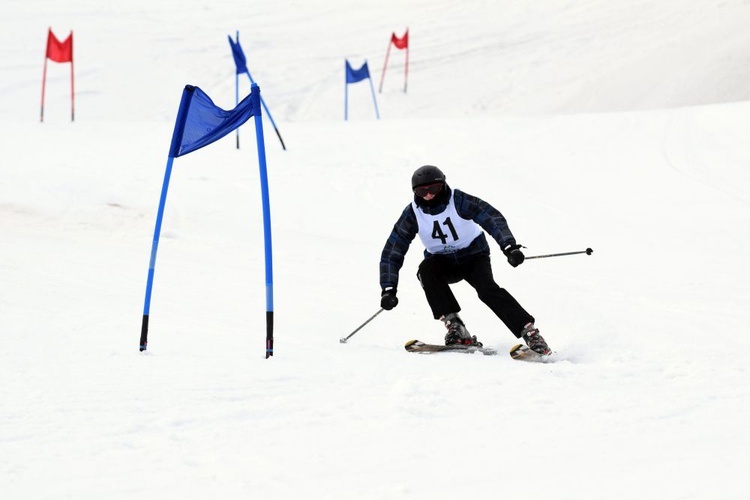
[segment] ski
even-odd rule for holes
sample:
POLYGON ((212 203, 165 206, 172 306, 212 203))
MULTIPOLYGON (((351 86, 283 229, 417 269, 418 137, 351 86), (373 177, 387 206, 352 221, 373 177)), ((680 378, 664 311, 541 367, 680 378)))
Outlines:
POLYGON ((512 358, 520 361, 539 362, 545 363, 549 361, 554 353, 546 355, 539 354, 523 344, 517 344, 511 348, 509 353, 512 358))
POLYGON ((460 344, 452 345, 429 344, 416 340, 409 340, 404 346, 406 351, 410 352, 426 354, 441 352, 472 353, 481 353, 485 355, 495 355, 498 353, 496 349, 486 347, 459 345, 460 344))

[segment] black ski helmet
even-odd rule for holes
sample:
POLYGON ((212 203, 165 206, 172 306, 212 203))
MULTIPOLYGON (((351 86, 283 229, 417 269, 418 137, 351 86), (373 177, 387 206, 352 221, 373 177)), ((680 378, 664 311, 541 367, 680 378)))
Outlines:
POLYGON ((425 165, 418 168, 414 173, 412 177, 412 189, 418 186, 439 182, 445 182, 446 178, 442 171, 434 165, 425 165))

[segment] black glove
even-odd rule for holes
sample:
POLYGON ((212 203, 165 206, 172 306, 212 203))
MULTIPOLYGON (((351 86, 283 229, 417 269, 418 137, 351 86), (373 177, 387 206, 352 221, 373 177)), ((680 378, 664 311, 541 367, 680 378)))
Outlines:
POLYGON ((514 244, 508 246, 503 249, 503 252, 507 258, 509 264, 513 267, 517 267, 524 262, 525 258, 524 253, 519 249, 523 247, 518 244, 514 244))
POLYGON ((391 310, 398 305, 398 299, 396 295, 396 288, 387 288, 382 291, 380 304, 383 309, 387 310, 391 310))

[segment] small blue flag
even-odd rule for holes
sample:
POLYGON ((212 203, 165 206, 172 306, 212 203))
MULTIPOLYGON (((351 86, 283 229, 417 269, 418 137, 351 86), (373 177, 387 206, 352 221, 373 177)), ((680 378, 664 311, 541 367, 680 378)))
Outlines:
POLYGON ((346 60, 346 83, 355 83, 370 78, 370 75, 367 62, 366 61, 360 69, 354 70, 351 66, 348 60, 346 60))
POLYGON ((246 63, 246 58, 238 40, 235 43, 232 39, 228 34, 228 38, 232 52, 236 67, 236 74, 242 74, 248 72, 248 69, 246 63))
POLYGON ((224 110, 216 106, 209 97, 199 88, 188 84, 184 89, 170 148, 169 156, 174 158, 185 155, 210 144, 220 139, 242 125, 250 118, 254 116, 260 116, 260 104, 259 93, 252 92, 246 97, 231 111, 224 110))

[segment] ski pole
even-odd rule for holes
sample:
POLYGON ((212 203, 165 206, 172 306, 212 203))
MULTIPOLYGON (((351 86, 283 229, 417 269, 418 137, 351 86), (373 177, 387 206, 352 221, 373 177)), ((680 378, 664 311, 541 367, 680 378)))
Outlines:
POLYGON ((351 337, 371 321, 379 314, 385 310, 381 307, 377 312, 351 333, 347 336, 340 339, 340 343, 346 343, 349 338, 351 337))
POLYGON ((545 258, 563 256, 581 254, 591 255, 594 251, 590 248, 585 249, 587 250, 582 251, 578 251, 561 253, 541 255, 531 256, 526 257, 525 259, 532 259, 545 258))

